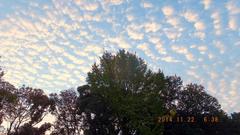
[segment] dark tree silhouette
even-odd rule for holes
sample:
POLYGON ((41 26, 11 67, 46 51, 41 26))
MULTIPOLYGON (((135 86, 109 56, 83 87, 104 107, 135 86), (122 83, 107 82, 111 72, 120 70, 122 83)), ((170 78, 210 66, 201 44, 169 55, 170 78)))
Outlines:
POLYGON ((12 93, 17 90, 16 89, 14 86, 7 82, 2 79, 4 78, 2 78, 4 74, 1 68, 0 66, 0 124, 2 123, 4 116, 6 113, 4 108, 5 108, 10 104, 14 104, 16 100, 16 94, 12 93))
POLYGON ((209 122, 211 121, 205 122, 204 121, 204 117, 206 117, 210 119, 213 117, 217 117, 220 123, 221 122, 223 122, 224 118, 226 115, 221 108, 221 107, 216 98, 213 97, 206 93, 203 86, 195 84, 189 84, 185 86, 179 85, 175 85, 180 87, 176 90, 177 96, 177 97, 174 105, 176 106, 172 109, 175 109, 177 113, 178 114, 174 117, 194 117, 195 122, 191 123, 186 122, 176 123, 165 123, 164 127, 164 134, 167 135, 209 135, 207 134, 216 135, 221 134, 221 128, 220 130, 221 124, 217 123, 219 122, 214 123, 209 122))
POLYGON ((77 95, 75 91, 71 89, 63 91, 61 91, 59 95, 57 94, 51 94, 50 97, 52 101, 53 99, 55 106, 54 112, 53 110, 52 113, 56 118, 56 120, 53 127, 54 127, 52 134, 53 135, 79 135, 81 131, 81 116, 77 114, 77 109, 76 105, 77 99, 77 95))
POLYGON ((51 125, 50 123, 46 123, 42 125, 38 128, 37 127, 33 127, 31 124, 27 123, 25 124, 20 127, 18 132, 11 133, 11 135, 45 135, 46 131, 50 129, 51 125))
POLYGON ((3 119, 10 123, 7 130, 7 134, 18 134, 22 128, 22 126, 26 125, 27 124, 33 127, 37 124, 41 122, 43 119, 48 113, 51 108, 52 103, 49 99, 47 95, 46 96, 42 89, 35 89, 28 87, 23 86, 22 88, 18 89, 13 93, 17 95, 16 103, 12 104, 11 103, 7 105, 4 109, 5 114, 3 119))

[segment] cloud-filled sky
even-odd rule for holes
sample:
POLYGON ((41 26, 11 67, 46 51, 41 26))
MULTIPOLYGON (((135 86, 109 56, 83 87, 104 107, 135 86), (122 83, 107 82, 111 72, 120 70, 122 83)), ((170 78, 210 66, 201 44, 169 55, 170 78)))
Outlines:
POLYGON ((35 0, 31 1, 21 0, 0 0, 0 61, 6 73, 4 79, 17 86, 25 85, 44 89, 49 93, 77 86, 84 84, 86 75, 93 63, 98 61, 99 56, 105 51, 115 52, 119 49, 125 49, 136 54, 144 59, 152 70, 158 70, 159 67, 167 75, 176 75, 181 76, 185 83, 198 83, 203 85, 210 94, 216 97, 227 112, 240 111, 240 4, 240 0, 139 0, 35 0))

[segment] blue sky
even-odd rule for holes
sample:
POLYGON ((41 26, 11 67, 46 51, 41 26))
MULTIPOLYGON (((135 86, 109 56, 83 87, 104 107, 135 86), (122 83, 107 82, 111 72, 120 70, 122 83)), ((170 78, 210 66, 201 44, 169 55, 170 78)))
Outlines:
POLYGON ((229 112, 240 111, 240 36, 240 0, 234 0, 156 0, 100 0, 96 1, 90 0, 35 0, 31 1, 19 0, 0 0, 0 48, 1 64, 6 72, 5 79, 17 86, 24 84, 30 86, 45 89, 48 93, 55 92, 84 84, 86 75, 93 63, 97 62, 104 50, 115 53, 119 49, 125 49, 136 54, 144 59, 151 69, 156 70, 159 68, 167 75, 176 75, 181 76, 185 84, 190 83, 198 83, 203 85, 209 93, 217 98, 225 110, 229 112))

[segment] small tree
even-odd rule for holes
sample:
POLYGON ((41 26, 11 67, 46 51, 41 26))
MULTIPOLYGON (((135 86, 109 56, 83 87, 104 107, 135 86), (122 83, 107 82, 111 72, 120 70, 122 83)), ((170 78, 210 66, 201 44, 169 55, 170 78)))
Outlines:
POLYGON ((14 86, 7 82, 2 79, 2 78, 4 74, 1 68, 0 66, 0 126, 3 120, 3 118, 6 112, 5 112, 3 108, 5 108, 10 104, 14 104, 16 100, 16 94, 14 94, 14 91, 16 91, 16 88, 14 86))
POLYGON ((79 135, 81 131, 81 119, 80 115, 77 114, 76 101, 77 103, 77 95, 75 91, 71 89, 63 91, 58 95, 56 94, 51 94, 50 97, 52 101, 53 99, 55 106, 55 108, 53 112, 52 113, 56 118, 56 120, 54 124, 54 128, 52 134, 53 135, 79 135))
POLYGON ((17 97, 16 101, 14 104, 10 103, 5 107, 4 108, 5 115, 4 116, 4 120, 8 122, 9 124, 7 131, 7 135, 14 133, 14 134, 18 134, 19 133, 22 126, 28 124, 28 125, 33 127, 37 124, 41 122, 42 120, 47 114, 51 107, 52 102, 49 100, 48 96, 44 94, 43 90, 39 89, 35 89, 28 87, 24 87, 24 86, 21 88, 16 90, 14 93, 17 97))

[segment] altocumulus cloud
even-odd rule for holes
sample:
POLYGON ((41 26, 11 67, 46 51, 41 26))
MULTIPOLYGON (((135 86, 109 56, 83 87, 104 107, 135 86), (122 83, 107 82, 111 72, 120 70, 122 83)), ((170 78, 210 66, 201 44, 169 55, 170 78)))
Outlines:
POLYGON ((230 0, 226 2, 222 2, 210 0, 179 1, 172 1, 160 2, 152 0, 145 1, 141 0, 132 1, 128 0, 107 0, 103 1, 97 0, 92 1, 82 0, 53 0, 51 1, 33 1, 29 2, 19 1, 5 1, 1 2, 0 19, 0 50, 1 62, 6 73, 5 79, 17 86, 24 84, 44 89, 50 92, 54 92, 83 84, 87 73, 94 62, 99 62, 98 57, 105 51, 109 51, 114 53, 119 49, 124 49, 133 52, 145 59, 152 69, 156 70, 160 67, 167 75, 171 75, 176 74, 183 77, 183 80, 187 83, 194 82, 203 84, 209 93, 216 97, 228 112, 240 111, 239 105, 240 95, 239 83, 240 79, 239 65, 240 49, 239 44, 240 40, 240 26, 239 22, 240 10, 240 0, 230 0), (218 9, 212 8, 217 6, 218 9))

